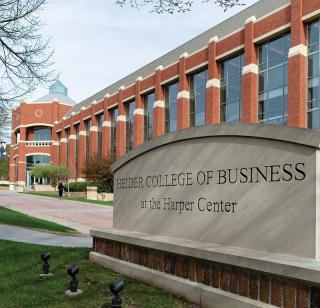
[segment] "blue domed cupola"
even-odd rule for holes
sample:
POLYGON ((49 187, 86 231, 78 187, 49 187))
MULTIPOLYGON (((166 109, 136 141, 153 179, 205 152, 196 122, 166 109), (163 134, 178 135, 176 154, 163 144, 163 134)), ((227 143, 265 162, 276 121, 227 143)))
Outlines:
POLYGON ((49 88, 49 93, 58 93, 63 94, 67 96, 68 95, 68 91, 67 87, 64 86, 63 83, 62 83, 58 80, 56 80, 49 88))

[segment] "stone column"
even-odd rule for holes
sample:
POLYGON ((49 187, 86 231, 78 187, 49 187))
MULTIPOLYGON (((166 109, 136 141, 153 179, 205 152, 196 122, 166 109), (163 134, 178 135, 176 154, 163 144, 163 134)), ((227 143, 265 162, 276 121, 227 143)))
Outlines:
POLYGON ((188 53, 184 53, 180 56, 179 61, 179 92, 177 98, 177 129, 189 128, 189 117, 190 101, 190 97, 189 84, 188 77, 186 73, 186 58, 188 57, 188 53))
POLYGON ((117 125, 116 132, 117 136, 116 141, 117 145, 116 146, 116 154, 117 158, 119 158, 126 154, 126 119, 125 108, 123 102, 123 94, 124 86, 119 87, 118 98, 118 108, 119 114, 117 120, 117 125))
POLYGON ((153 133, 153 137, 157 137, 163 135, 165 132, 165 112, 164 97, 164 93, 163 88, 161 84, 161 72, 163 68, 164 67, 160 66, 156 68, 155 81, 155 100, 153 108, 153 120, 154 126, 153 133))
POLYGON ((133 148, 137 147, 143 143, 144 141, 144 108, 142 98, 140 94, 142 77, 141 76, 137 78, 135 86, 135 104, 134 117, 133 138, 133 148))
POLYGON ((306 44, 305 28, 302 19, 303 0, 292 0, 291 7, 291 47, 289 51, 288 60, 288 125, 305 128, 307 127, 307 73, 308 51, 306 44))
POLYGON ((220 123, 220 78, 219 73, 218 64, 216 60, 216 48, 218 40, 217 35, 209 40, 208 53, 208 80, 206 86, 206 124, 215 124, 220 123))
POLYGON ((254 15, 246 20, 245 25, 245 51, 244 58, 245 61, 242 74, 242 114, 241 121, 251 123, 258 123, 258 74, 257 55, 256 48, 254 42, 254 23, 256 19, 254 15))

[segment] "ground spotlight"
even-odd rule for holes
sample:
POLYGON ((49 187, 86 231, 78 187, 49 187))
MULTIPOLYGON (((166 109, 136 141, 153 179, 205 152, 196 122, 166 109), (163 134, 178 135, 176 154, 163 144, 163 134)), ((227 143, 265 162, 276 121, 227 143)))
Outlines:
POLYGON ((115 296, 112 300, 112 308, 121 308, 121 302, 122 304, 120 297, 120 293, 123 289, 124 285, 124 280, 120 278, 110 284, 110 290, 114 295, 115 296))
POLYGON ((53 276, 53 274, 48 272, 50 271, 49 270, 50 266, 48 262, 51 256, 51 253, 49 252, 45 252, 41 254, 41 258, 43 262, 42 271, 43 272, 39 275, 42 277, 46 277, 53 276))
POLYGON ((71 277, 71 279, 69 283, 69 290, 65 292, 65 294, 72 297, 75 296, 82 294, 83 292, 82 290, 78 289, 78 281, 76 277, 76 276, 79 272, 79 268, 75 263, 68 268, 67 272, 71 277))

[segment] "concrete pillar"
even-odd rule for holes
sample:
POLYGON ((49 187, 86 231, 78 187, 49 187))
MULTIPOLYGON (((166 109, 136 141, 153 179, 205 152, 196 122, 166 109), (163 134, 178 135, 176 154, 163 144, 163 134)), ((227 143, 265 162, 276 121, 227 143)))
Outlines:
POLYGON ((306 45, 306 32, 302 19, 303 0, 292 0, 291 7, 291 47, 289 51, 288 60, 288 125, 305 128, 307 127, 307 75, 308 49, 306 45))
POLYGON ((153 133, 153 137, 157 137, 163 135, 165 132, 165 112, 164 97, 164 93, 163 88, 161 84, 161 72, 163 68, 164 67, 160 66, 156 68, 155 81, 155 100, 153 108, 153 122, 154 126, 153 133))
POLYGON ((215 124, 220 123, 220 82, 219 69, 218 64, 216 60, 216 48, 218 40, 218 36, 212 37, 209 42, 208 51, 208 80, 206 86, 206 124, 215 124))
POLYGON ((133 142, 133 148, 137 147, 143 143, 144 141, 144 109, 143 102, 142 98, 140 94, 142 77, 138 77, 136 81, 135 88, 135 109, 134 113, 133 142))
POLYGON ((258 76, 257 53, 256 48, 254 42, 254 23, 256 19, 254 15, 246 20, 245 27, 245 53, 244 55, 245 61, 242 74, 242 114, 241 121, 251 123, 258 123, 258 76))
POLYGON ((119 158, 126 154, 126 118, 125 107, 123 103, 123 94, 124 86, 123 86, 119 88, 118 97, 118 108, 119 114, 117 120, 117 125, 116 132, 117 136, 116 140, 117 144, 116 149, 116 154, 117 158, 119 158))
POLYGON ((189 82, 188 77, 186 73, 186 59, 188 55, 189 54, 185 53, 180 56, 179 61, 179 92, 177 98, 177 129, 189 128, 189 119, 190 99, 189 82))

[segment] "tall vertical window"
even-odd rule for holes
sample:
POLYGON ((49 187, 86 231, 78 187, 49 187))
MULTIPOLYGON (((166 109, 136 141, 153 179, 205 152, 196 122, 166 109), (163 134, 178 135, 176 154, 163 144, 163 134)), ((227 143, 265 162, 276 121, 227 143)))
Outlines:
POLYGON ((288 116, 288 54, 290 46, 290 34, 285 34, 279 38, 264 44, 259 47, 259 122, 280 125, 286 125, 288 116))
POLYGON ((194 74, 190 76, 190 115, 189 120, 190 118, 190 126, 195 126, 204 125, 205 123, 206 96, 206 85, 208 77, 208 71, 204 69, 204 71, 194 74))
POLYGON ((148 140, 152 139, 153 135, 153 107, 155 100, 155 94, 154 92, 149 94, 144 97, 144 140, 148 140))
POLYGON ((79 164, 79 138, 80 126, 79 124, 75 126, 75 134, 76 138, 75 143, 75 176, 76 180, 78 178, 79 164))
POLYGON ((177 97, 179 90, 179 85, 177 81, 176 83, 166 86, 164 90, 165 94, 165 131, 166 133, 176 131, 177 127, 177 97))
POLYGON ((307 110, 308 128, 320 130, 320 117, 319 110, 320 92, 319 94, 320 86, 320 76, 319 71, 320 43, 320 22, 319 20, 309 25, 308 30, 308 55, 309 53, 308 62, 308 103, 307 110))
POLYGON ((86 135, 86 158, 87 162, 90 156, 90 133, 91 123, 91 119, 85 121, 86 135))
POLYGON ((134 117, 135 101, 132 101, 126 104, 126 150, 127 152, 133 148, 133 131, 134 117))
POLYGON ((224 61, 220 66, 220 77, 221 81, 220 94, 220 122, 239 122, 241 118, 241 112, 242 90, 242 72, 244 60, 244 55, 242 54, 231 59, 224 61))
POLYGON ((97 117, 97 152, 98 156, 102 156, 102 131, 104 119, 104 115, 103 114, 99 114, 97 117))
POLYGON ((118 108, 117 108, 110 110, 111 126, 111 138, 110 151, 112 155, 116 155, 116 130, 117 122, 118 112, 118 108))
POLYGON ((69 166, 70 152, 70 129, 67 129, 65 130, 67 142, 66 145, 66 165, 69 166))

